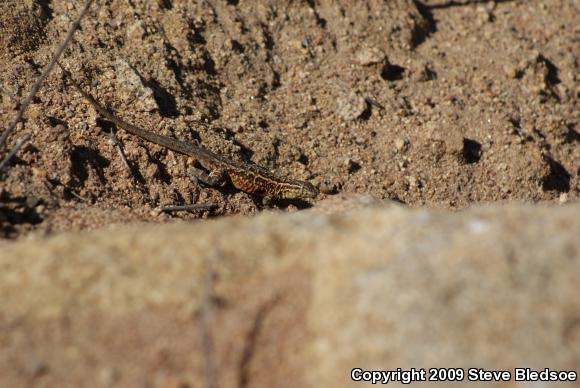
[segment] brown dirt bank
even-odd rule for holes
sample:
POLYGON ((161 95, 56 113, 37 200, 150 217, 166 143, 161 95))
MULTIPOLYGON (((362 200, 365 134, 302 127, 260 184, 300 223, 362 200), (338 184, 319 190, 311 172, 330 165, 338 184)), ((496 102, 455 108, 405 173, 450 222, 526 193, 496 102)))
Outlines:
MULTIPOLYGON (((92 8, 62 61, 89 90, 127 120, 162 133, 201 143, 234 158, 249 159, 281 173, 312 181, 326 193, 343 192, 369 193, 380 198, 396 199, 412 206, 463 208, 475 203, 511 200, 534 201, 569 201, 578 199, 580 166, 579 120, 580 3, 566 0, 502 1, 321 0, 317 1, 133 1, 111 0, 92 8)), ((131 170, 129 174, 108 137, 110 129, 63 79, 58 69, 47 80, 9 144, 29 133, 33 136, 0 179, 0 229, 3 236, 22 236, 28 233, 91 229, 114 223, 252 213, 262 209, 260 202, 243 193, 198 186, 187 175, 188 159, 118 131, 131 170), (213 202, 213 210, 196 214, 169 215, 155 211, 159 206, 213 202)), ((7 123, 14 117, 18 105, 79 12, 80 2, 29 0, 4 2, 0 7, 0 85, 1 89, 0 122, 7 123)))

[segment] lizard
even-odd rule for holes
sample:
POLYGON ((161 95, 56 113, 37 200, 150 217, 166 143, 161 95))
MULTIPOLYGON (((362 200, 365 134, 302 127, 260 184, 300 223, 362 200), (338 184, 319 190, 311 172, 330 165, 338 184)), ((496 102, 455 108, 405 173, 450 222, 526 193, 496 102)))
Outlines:
POLYGON ((191 174, 198 180, 211 186, 221 185, 229 180, 235 188, 246 193, 259 195, 267 199, 304 199, 315 198, 318 194, 318 190, 309 182, 276 175, 265 168, 256 164, 236 161, 232 160, 203 147, 171 137, 162 135, 136 126, 125 121, 115 115, 98 102, 92 95, 82 89, 69 72, 59 64, 65 76, 98 113, 116 126, 142 139, 164 147, 178 153, 194 157, 202 167, 210 173, 195 169, 191 174))

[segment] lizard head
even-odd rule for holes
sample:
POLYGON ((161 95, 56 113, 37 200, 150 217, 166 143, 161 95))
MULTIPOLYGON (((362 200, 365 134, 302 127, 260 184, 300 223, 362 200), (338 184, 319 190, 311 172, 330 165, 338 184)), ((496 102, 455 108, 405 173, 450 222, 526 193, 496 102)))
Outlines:
POLYGON ((285 199, 303 199, 314 198, 318 195, 318 191, 311 183, 303 181, 295 181, 286 185, 281 191, 280 196, 285 199))

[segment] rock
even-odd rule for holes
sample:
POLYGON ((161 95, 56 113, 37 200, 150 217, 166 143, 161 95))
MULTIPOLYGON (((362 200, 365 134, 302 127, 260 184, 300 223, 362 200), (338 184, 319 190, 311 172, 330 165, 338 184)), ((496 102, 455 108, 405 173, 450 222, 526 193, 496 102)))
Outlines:
POLYGON ((508 77, 513 79, 517 78, 520 70, 518 68, 516 64, 512 63, 509 63, 505 65, 504 64, 503 69, 505 73, 508 77))
POLYGON ((385 54, 381 49, 374 47, 363 47, 356 53, 355 58, 355 63, 365 66, 376 64, 381 64, 388 65, 388 60, 385 54))
POLYGON ((338 189, 338 185, 334 182, 330 181, 322 181, 320 185, 319 189, 321 193, 326 194, 333 194, 337 193, 338 189))
POLYGON ((120 86, 118 92, 121 96, 122 100, 132 103, 132 108, 141 111, 149 112, 160 109, 154 98, 154 94, 152 89, 144 84, 142 79, 134 68, 126 61, 122 59, 117 59, 115 62, 115 76, 116 76, 120 86))
POLYGON ((362 116, 368 108, 368 105, 366 101, 360 94, 353 92, 349 92, 340 96, 337 100, 337 113, 339 117, 346 121, 351 121, 356 119, 362 116))
POLYGON ((437 71, 433 70, 432 65, 428 63, 419 62, 415 65, 414 65, 411 71, 411 79, 416 82, 424 82, 433 80, 437 78, 437 71))
POLYGON ((535 94, 546 93, 553 93, 550 88, 554 85, 560 82, 557 75, 558 71, 554 64, 538 51, 533 50, 526 58, 521 60, 519 63, 516 71, 517 77, 522 79, 524 89, 535 94))
POLYGON ((394 143, 395 145, 395 147, 398 152, 404 152, 409 149, 408 148, 410 144, 409 140, 405 138, 397 138, 394 143))
MULTIPOLYGON (((512 371, 519 366, 579 371, 580 341, 578 282, 580 275, 580 203, 552 206, 505 205, 457 212, 411 209, 375 200, 340 195, 316 205, 314 209, 292 214, 263 214, 250 218, 234 217, 205 222, 148 225, 3 243, 0 252, 0 343, 5 344, 0 355, 0 386, 26 386, 30 380, 30 355, 50 362, 50 372, 41 376, 44 386, 78 386, 78 381, 111 380, 107 368, 115 364, 116 386, 136 386, 164 374, 176 381, 200 381, 207 372, 203 366, 209 357, 217 367, 217 387, 234 387, 244 380, 248 386, 305 387, 361 386, 349 380, 352 368, 388 370, 431 367, 478 368, 512 371), (204 329, 211 345, 210 353, 199 344, 204 329)), ((488 387, 488 383, 470 382, 469 387, 488 387)))

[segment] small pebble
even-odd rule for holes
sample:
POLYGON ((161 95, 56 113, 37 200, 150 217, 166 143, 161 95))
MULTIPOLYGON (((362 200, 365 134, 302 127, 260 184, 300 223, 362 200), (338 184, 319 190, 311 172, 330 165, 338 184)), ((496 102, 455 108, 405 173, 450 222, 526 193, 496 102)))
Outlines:
POLYGON ((348 172, 351 173, 356 172, 361 167, 359 163, 356 162, 350 158, 346 158, 344 163, 347 168, 348 172))
POLYGON ((337 99, 337 109, 336 111, 339 117, 346 121, 351 121, 356 119, 363 115, 368 108, 367 102, 359 93, 352 92, 345 95, 343 95, 337 99))
POLYGON ((335 194, 337 191, 337 187, 336 183, 332 182, 324 181, 319 185, 319 189, 321 193, 326 194, 335 194))
POLYGON ((361 136, 357 136, 355 139, 355 143, 358 145, 362 145, 366 143, 366 140, 362 137, 361 136))
POLYGON ((388 63, 386 56, 380 49, 372 47, 365 47, 358 51, 355 58, 356 63, 365 66, 381 63, 388 63))
POLYGON ((407 150, 409 144, 409 140, 401 138, 397 138, 395 141, 395 147, 397 150, 398 151, 403 151, 407 150))

